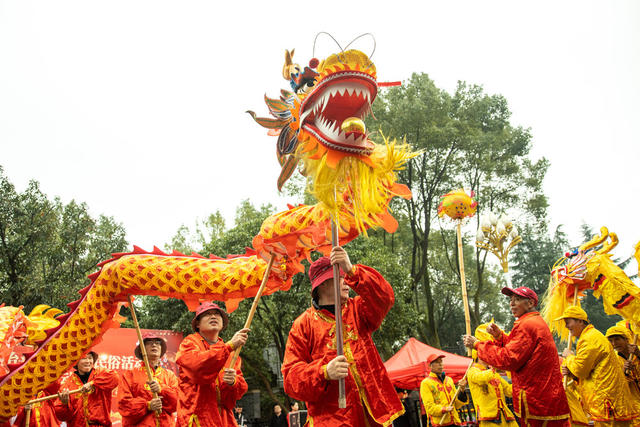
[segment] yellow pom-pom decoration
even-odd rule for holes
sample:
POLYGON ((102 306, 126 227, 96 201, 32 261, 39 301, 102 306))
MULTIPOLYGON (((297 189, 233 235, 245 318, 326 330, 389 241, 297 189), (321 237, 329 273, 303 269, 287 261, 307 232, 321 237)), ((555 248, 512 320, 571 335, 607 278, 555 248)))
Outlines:
POLYGON ((477 208, 477 202, 473 199, 474 195, 472 190, 469 195, 462 188, 444 195, 438 209, 438 214, 440 218, 446 215, 452 219, 461 219, 474 216, 477 208))

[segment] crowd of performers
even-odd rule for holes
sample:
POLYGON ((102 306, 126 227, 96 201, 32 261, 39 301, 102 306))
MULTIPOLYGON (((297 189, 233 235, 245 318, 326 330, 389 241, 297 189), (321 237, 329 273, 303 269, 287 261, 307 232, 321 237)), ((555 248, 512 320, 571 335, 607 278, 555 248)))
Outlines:
MULTIPOLYGON (((473 350, 473 363, 466 375, 456 386, 443 370, 443 355, 433 354, 428 360, 431 371, 419 386, 422 403, 432 426, 463 425, 457 409, 468 403, 468 386, 480 426, 544 426, 549 427, 594 424, 598 426, 640 426, 640 369, 638 348, 631 344, 628 328, 613 326, 604 335, 589 324, 587 314, 579 307, 569 307, 562 317, 568 328, 578 340, 575 352, 567 352, 560 359, 548 326, 537 312, 538 296, 528 287, 501 290, 510 298, 511 311, 516 319, 511 333, 506 334, 493 324, 464 337, 464 345, 473 350), (512 397, 514 413, 508 407, 505 397, 512 397), (509 372, 511 383, 499 374, 509 372)), ((371 266, 352 265, 346 250, 335 246, 328 257, 321 257, 309 269, 312 298, 311 306, 296 319, 289 333, 282 369, 285 391, 291 398, 304 401, 308 410, 307 426, 388 426, 403 413, 404 409, 372 340, 372 333, 378 329, 395 300, 392 286, 371 266), (339 265, 344 339, 344 356, 337 356, 334 304, 333 265, 339 265), (339 379, 346 380, 346 409, 338 408, 339 379), (349 298, 351 288, 358 296, 349 298)), ((249 334, 249 329, 238 330, 227 343, 219 335, 228 325, 228 314, 215 303, 202 303, 191 322, 194 333, 183 339, 176 360, 181 372, 178 376, 158 364, 166 349, 166 342, 160 336, 146 335, 143 340, 154 379, 149 381, 144 366, 128 371, 119 377, 115 372, 94 366, 98 355, 92 351, 76 364, 72 374, 50 386, 38 396, 57 394, 58 398, 22 408, 14 421, 15 426, 25 426, 25 414, 30 413, 29 426, 57 426, 64 421, 69 427, 110 426, 111 399, 113 390, 118 387, 120 412, 123 426, 237 426, 234 411, 237 402, 247 390, 239 359, 233 369, 227 366, 233 352, 245 344, 249 334)), ((142 358, 139 345, 134 350, 137 357, 142 358)))

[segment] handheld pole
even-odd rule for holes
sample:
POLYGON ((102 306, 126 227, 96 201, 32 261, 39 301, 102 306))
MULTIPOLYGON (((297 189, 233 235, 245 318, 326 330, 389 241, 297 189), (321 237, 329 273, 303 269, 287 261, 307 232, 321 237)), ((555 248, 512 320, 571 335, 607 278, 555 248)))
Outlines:
MULTIPOLYGON (((274 260, 274 256, 272 255, 269 260, 263 276, 261 284, 256 295, 254 299, 249 313, 244 326, 245 329, 250 328, 251 323, 257 309, 258 304, 267 282, 274 260)), ((232 368, 234 367, 239 355, 241 347, 234 350, 229 367, 232 368)))
MULTIPOLYGON (((457 225, 457 235, 458 257, 462 290, 463 303, 464 307, 465 317, 466 335, 472 335, 471 330, 470 311, 468 301, 466 282, 464 268, 463 248, 462 244, 461 231, 461 224, 463 220, 459 219, 457 225)), ((468 355, 471 356, 471 349, 467 349, 468 355)))
MULTIPOLYGON (((638 341, 638 335, 636 334, 634 334, 633 345, 637 345, 638 341)), ((630 354, 628 361, 629 360, 631 363, 633 360, 635 355, 634 353, 630 354)), ((628 368, 626 371, 625 369, 625 374, 629 375, 630 374, 630 370, 628 368)))
MULTIPOLYGON (((145 368, 147 375, 149 381, 153 381, 153 373, 150 366, 140 327, 138 322, 133 303, 133 299, 131 295, 129 295, 128 300, 133 322, 137 333, 140 349, 142 355, 145 368)), ((161 410, 157 410, 155 415, 156 427, 159 427, 159 419, 158 419, 161 414, 161 410)), ((158 398, 158 394, 153 391, 153 399, 158 398)))
POLYGON ((25 427, 29 427, 30 425, 31 408, 27 408, 25 411, 25 427))
MULTIPOLYGON (((333 268, 334 292, 334 308, 336 327, 336 346, 337 356, 342 356, 344 353, 342 311, 340 284, 340 266, 334 263, 333 268)), ((345 379, 343 378, 339 380, 339 395, 338 404, 341 409, 346 408, 346 396, 345 379)), ((332 247, 339 246, 339 240, 337 218, 331 221, 332 247)))
MULTIPOLYGON (((448 405, 448 406, 452 406, 456 399, 461 389, 459 386, 458 386, 451 400, 448 405)), ((466 379, 468 371, 472 366, 474 362, 473 359, 468 366, 468 367, 463 377, 460 381, 466 379)), ((447 414, 446 412, 441 418, 438 423, 438 424, 442 424, 447 414)), ((456 410, 454 407, 454 411, 456 410)))
MULTIPOLYGON (((33 399, 27 402, 28 405, 31 405, 49 400, 56 399, 54 398, 59 398, 60 394, 58 393, 59 394, 54 394, 42 397, 35 399, 33 399)), ((82 388, 80 388, 75 390, 69 391, 69 395, 76 394, 82 392, 82 388)), ((90 382, 86 384, 91 384, 91 382, 90 382)))
MULTIPOLYGON (((575 306, 577 304, 578 292, 578 286, 574 284, 574 293, 573 304, 571 305, 575 306)), ((567 347, 568 350, 571 350, 572 344, 572 335, 571 330, 569 333, 567 347)), ((568 376, 564 376, 563 383, 565 389, 567 388, 568 382, 568 376)))

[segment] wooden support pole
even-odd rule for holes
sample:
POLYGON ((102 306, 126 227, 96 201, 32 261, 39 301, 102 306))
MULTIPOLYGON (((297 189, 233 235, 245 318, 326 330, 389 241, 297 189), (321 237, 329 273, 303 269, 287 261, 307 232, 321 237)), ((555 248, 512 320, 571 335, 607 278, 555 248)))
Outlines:
MULTIPOLYGON (((244 329, 250 328, 253 318, 257 309, 258 304, 268 281, 268 279, 275 257, 271 255, 264 273, 261 284, 256 295, 254 299, 249 313, 244 325, 244 329)), ((239 356, 241 348, 235 349, 231 358, 231 362, 228 368, 233 368, 239 356)))
MULTIPOLYGON (((334 292, 334 306, 336 333, 336 346, 337 356, 344 356, 343 330, 342 311, 340 276, 340 266, 334 263, 333 268, 334 292)), ((346 396, 345 379, 343 378, 338 380, 339 389, 338 406, 342 409, 346 408, 346 396)), ((339 239, 337 219, 332 219, 331 224, 332 244, 333 248, 339 246, 339 239)))
MULTIPOLYGON (((59 392, 58 394, 54 394, 31 400, 27 402, 27 405, 31 405, 49 400, 56 399, 54 398, 59 398, 60 394, 59 392)), ((75 390, 69 391, 69 395, 76 394, 82 392, 83 388, 80 388, 75 390)), ((90 382, 86 384, 90 384, 93 382, 90 382)))
MULTIPOLYGON (((577 303, 578 295, 578 286, 574 284, 574 293, 573 304, 572 304, 574 307, 577 303)), ((572 344, 572 335, 571 330, 569 333, 567 347, 568 350, 571 350, 572 344)), ((565 389, 567 388, 568 382, 568 376, 564 376, 563 383, 565 389)))
MULTIPOLYGON (((465 274, 464 269, 464 261, 463 248, 461 234, 461 226, 462 220, 458 218, 457 229, 457 237, 458 257, 462 290, 463 303, 464 307, 465 319, 466 335, 472 335, 471 330, 470 311, 468 301, 466 282, 465 274)), ((472 349, 467 349, 468 355, 471 356, 472 349)))
MULTIPOLYGON (((143 360, 148 379, 148 381, 154 381, 153 373, 150 366, 140 327, 138 322, 133 303, 133 299, 130 294, 128 297, 129 306, 132 317, 133 322, 137 333, 140 350, 143 360)), ((161 409, 156 412, 155 418, 156 426, 159 427, 159 417, 161 414, 161 409)), ((153 391, 153 399, 158 398, 158 394, 153 391)))
POLYGON ((30 407, 25 410, 25 427, 29 427, 30 425, 31 407, 30 407))
MULTIPOLYGON (((633 343, 633 345, 637 345, 638 341, 638 335, 636 334, 634 334, 633 343)), ((634 359, 635 354, 634 353, 630 354, 628 361, 629 360, 631 363, 634 359)), ((629 375, 631 373, 630 369, 626 369, 628 370, 625 370, 625 374, 629 375)))
MULTIPOLYGON (((451 400, 448 405, 449 406, 453 406, 454 403, 461 389, 459 386, 458 386, 451 400)), ((460 381, 466 379, 469 370, 473 365, 474 361, 472 360, 468 366, 468 367, 463 377, 460 381)), ((441 418, 438 423, 438 424, 442 424, 447 414, 446 412, 441 418)), ((454 407, 454 411, 456 410, 454 407)), ((453 418, 452 421, 453 423, 453 418)))

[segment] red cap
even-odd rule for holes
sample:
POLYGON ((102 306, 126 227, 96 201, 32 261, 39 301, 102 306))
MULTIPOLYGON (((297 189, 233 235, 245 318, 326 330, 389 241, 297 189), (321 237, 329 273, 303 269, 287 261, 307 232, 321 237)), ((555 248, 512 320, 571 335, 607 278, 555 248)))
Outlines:
MULTIPOLYGON (((166 340, 162 337, 156 333, 152 332, 148 332, 143 335, 143 342, 145 343, 149 340, 159 340, 161 343, 161 358, 166 353, 167 347, 166 340)), ((142 361, 142 354, 140 348, 140 343, 138 342, 136 347, 134 351, 135 356, 142 361)))
POLYGON ((437 360, 437 359, 444 358, 445 356, 441 354, 437 354, 433 353, 429 355, 427 359, 427 363, 430 364, 437 360))
MULTIPOLYGON (((311 289, 312 291, 320 285, 326 281, 333 278, 333 270, 332 265, 329 258, 323 256, 311 264, 309 271, 309 276, 311 283, 311 289)), ((340 276, 344 277, 344 272, 340 268, 340 276)))
POLYGON ((531 299, 534 301, 534 305, 537 306, 538 304, 538 297, 536 293, 531 289, 527 287, 520 287, 513 289, 507 287, 503 287, 501 293, 508 296, 516 295, 525 298, 531 299))
POLYGON ((223 321, 223 326, 221 331, 225 329, 229 321, 227 313, 219 306, 217 304, 210 302, 203 302, 197 309, 194 317, 192 320, 192 329, 197 332, 197 328, 196 326, 199 316, 208 311, 213 310, 217 310, 222 317, 223 321))

